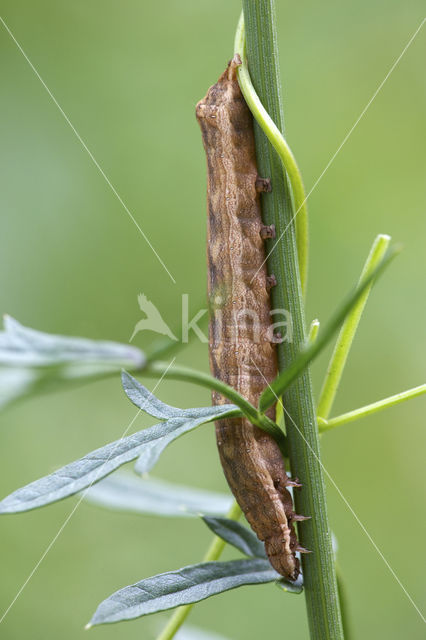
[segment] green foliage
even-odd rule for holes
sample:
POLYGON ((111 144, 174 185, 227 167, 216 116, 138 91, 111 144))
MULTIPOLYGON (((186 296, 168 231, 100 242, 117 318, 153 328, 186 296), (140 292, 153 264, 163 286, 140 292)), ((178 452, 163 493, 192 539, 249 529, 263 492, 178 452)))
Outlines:
POLYGON ((167 572, 144 580, 119 590, 100 604, 88 626, 127 620, 203 600, 214 595, 245 585, 263 584, 276 581, 280 576, 271 567, 268 560, 257 558, 251 558, 224 562, 211 562, 187 566, 175 571, 167 572))
MULTIPOLYGON (((222 515, 230 505, 229 497, 152 479, 141 479, 127 474, 107 475, 125 463, 138 458, 135 469, 142 474, 152 468, 166 447, 178 437, 220 417, 246 415, 256 424, 272 433, 284 448, 284 437, 262 412, 301 375, 305 373, 308 365, 325 346, 339 327, 348 327, 358 311, 358 316, 344 342, 345 355, 338 369, 338 383, 361 312, 373 280, 387 263, 383 262, 351 296, 314 340, 314 335, 299 355, 263 395, 259 412, 231 389, 227 389, 208 375, 173 366, 168 375, 156 357, 152 357, 148 368, 144 354, 140 349, 122 344, 46 334, 24 327, 10 317, 5 317, 5 331, 0 334, 0 408, 27 395, 65 387, 115 374, 124 367, 134 372, 170 377, 231 393, 234 405, 181 409, 163 403, 127 372, 122 373, 123 386, 128 397, 138 408, 161 420, 161 423, 100 448, 54 473, 14 492, 0 503, 0 513, 11 513, 28 510, 54 502, 83 490, 87 501, 113 509, 166 516, 193 516, 200 513, 222 515)), ((243 585, 277 581, 278 576, 265 558, 263 546, 249 529, 229 518, 209 517, 202 518, 216 536, 207 555, 216 560, 227 542, 252 558, 227 562, 211 562, 194 565, 146 579, 119 591, 101 604, 91 624, 117 621, 197 602, 211 595, 243 585)), ((320 429, 324 431, 424 393, 426 385, 328 420, 330 403, 319 422, 320 429)), ((285 140, 281 137, 281 156, 291 180, 297 208, 303 213, 303 185, 296 164, 285 140)), ((302 223, 297 230, 299 258, 307 255, 305 228, 302 223)), ((301 585, 289 583, 280 579, 279 583, 284 591, 301 592, 301 585)), ((324 388, 333 401, 337 386, 335 376, 334 387, 326 377, 324 388)), ((268 114, 258 105, 258 117, 272 127, 268 114)), ((335 351, 341 353, 342 341, 338 338, 335 351)), ((274 147, 280 152, 280 147, 269 137, 274 147)), ((197 640, 208 636, 200 631, 197 640)), ((184 632, 178 632, 177 638, 185 636, 184 632)), ((176 625, 168 638, 178 630, 176 625)), ((306 281, 306 267, 302 280, 306 281)))
MULTIPOLYGON (((217 560, 224 543, 231 544, 250 559, 225 562, 206 562, 152 577, 118 591, 100 605, 89 625, 125 620, 184 605, 189 606, 212 595, 248 584, 258 584, 275 581, 283 591, 299 594, 302 590, 302 576, 294 583, 286 581, 271 568, 262 544, 251 531, 233 519, 220 517, 230 507, 230 499, 226 496, 169 483, 156 479, 139 479, 128 474, 109 475, 121 466, 137 458, 135 470, 142 475, 152 468, 166 447, 177 438, 203 424, 211 422, 220 417, 242 416, 246 409, 246 404, 182 409, 164 403, 126 371, 121 371, 122 383, 126 395, 139 410, 161 420, 158 424, 120 439, 92 452, 59 470, 12 493, 0 502, 0 513, 15 513, 41 507, 85 490, 83 496, 88 501, 111 509, 171 517, 204 514, 203 520, 222 543, 212 547, 212 557, 217 560)), ((144 367, 143 356, 136 351, 127 352, 126 345, 44 334, 25 328, 8 318, 2 344, 3 366, 14 370, 16 362, 43 372, 50 370, 49 377, 62 379, 67 366, 72 366, 74 371, 86 371, 96 362, 98 367, 118 366, 123 363, 123 355, 131 353, 135 367, 144 367)), ((281 393, 324 347, 338 327, 347 319, 377 276, 387 265, 394 254, 389 254, 375 266, 343 304, 318 338, 307 342, 304 352, 263 393, 261 406, 265 409, 270 403, 270 392, 281 393)), ((321 419, 320 428, 325 429, 424 393, 425 384, 416 389, 375 404, 327 422, 321 419)), ((209 376, 187 369, 176 367, 171 369, 171 375, 207 386, 214 380, 209 376)), ((168 370, 151 364, 151 371, 167 376, 168 370)), ((187 613, 173 626, 172 637, 187 613)), ((248 410, 249 415, 256 409, 250 406, 248 410)))
POLYGON ((191 410, 191 417, 186 417, 186 410, 182 410, 182 416, 172 418, 131 435, 120 439, 96 450, 56 471, 15 491, 0 502, 0 513, 14 513, 29 510, 47 505, 75 494, 89 487, 126 463, 138 458, 137 470, 142 473, 150 470, 168 445, 182 435, 205 423, 233 414, 235 408, 227 404, 223 406, 199 408, 197 417, 193 417, 195 410, 191 410))
POLYGON ((218 516, 226 514, 230 508, 232 500, 229 495, 214 492, 164 481, 158 478, 148 477, 139 478, 132 474, 123 472, 119 472, 107 477, 92 486, 84 495, 85 500, 95 505, 118 511, 169 517, 198 517, 200 513, 218 516))
POLYGON ((293 583, 285 580, 271 567, 263 546, 253 532, 234 520, 223 518, 203 516, 203 520, 215 534, 250 558, 225 562, 205 562, 151 577, 119 590, 100 604, 88 626, 121 621, 135 618, 184 605, 189 605, 226 591, 245 585, 275 582, 285 591, 299 594, 302 590, 302 577, 293 583))
POLYGON ((12 317, 4 315, 4 331, 0 333, 0 409, 19 399, 35 393, 68 386, 78 383, 99 379, 115 373, 125 366, 136 371, 143 367, 146 361, 144 353, 136 347, 109 341, 90 340, 85 338, 70 337, 48 334, 25 327, 12 317))
POLYGON ((308 366, 313 360, 325 347, 342 324, 365 292, 371 285, 375 278, 377 278, 390 263, 397 253, 396 249, 389 250, 373 271, 366 277, 360 283, 341 305, 337 310, 329 322, 319 333, 315 341, 311 343, 308 342, 306 347, 293 361, 288 368, 278 375, 276 379, 265 389, 261 396, 259 404, 260 410, 264 411, 269 407, 273 405, 277 400, 299 375, 305 371, 308 366))
POLYGON ((218 536, 235 547, 247 556, 256 557, 267 559, 264 546, 258 539, 254 533, 249 529, 236 521, 225 518, 217 518, 205 516, 202 518, 209 528, 218 536))
MULTIPOLYGON (((127 396, 135 406, 142 410, 146 413, 156 418, 163 419, 182 417, 183 412, 180 408, 173 407, 164 403, 157 398, 145 387, 138 382, 135 378, 125 371, 123 371, 121 376, 123 388, 127 396)), ((196 416, 198 409, 189 409, 184 411, 186 416, 196 416)))

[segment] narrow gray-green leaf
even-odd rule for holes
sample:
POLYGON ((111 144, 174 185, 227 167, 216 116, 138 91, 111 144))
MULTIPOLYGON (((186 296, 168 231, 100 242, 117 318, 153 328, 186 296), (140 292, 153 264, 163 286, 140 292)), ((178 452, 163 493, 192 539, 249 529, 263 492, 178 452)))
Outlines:
MULTIPOLYGON (((162 419, 168 419, 174 417, 179 417, 183 416, 197 418, 202 416, 202 411, 208 411, 212 407, 202 408, 178 408, 167 404, 158 399, 155 395, 131 375, 127 371, 122 371, 122 384, 126 394, 133 404, 145 412, 154 417, 162 419)), ((237 411, 240 411, 236 405, 226 405, 233 408, 237 411)))
POLYGON ((88 626, 131 619, 203 600, 209 597, 231 589, 250 584, 261 584, 275 581, 280 576, 272 568, 267 560, 255 558, 223 562, 211 562, 188 566, 178 570, 157 575, 146 579, 117 591, 100 604, 88 626))
POLYGON ((102 480, 87 491, 84 498, 94 504, 115 510, 145 514, 153 514, 158 516, 193 517, 202 514, 211 514, 220 515, 228 512, 233 499, 228 495, 172 483, 156 478, 139 478, 133 474, 118 472, 102 480))
POLYGON ((137 348, 129 345, 108 341, 92 340, 84 338, 63 336, 45 333, 25 327, 13 318, 7 315, 4 318, 5 331, 0 332, 0 361, 1 365, 24 366, 55 366, 67 363, 87 363, 91 365, 100 364, 127 365, 133 368, 141 368, 145 361, 145 355, 137 348))
POLYGON ((62 336, 44 333, 25 327, 9 316, 5 316, 4 323, 5 330, 0 333, 0 409, 22 397, 38 392, 52 389, 91 379, 97 379, 118 371, 125 367, 135 370, 142 369, 146 361, 144 353, 139 349, 129 345, 112 342, 62 336))
POLYGON ((135 471, 140 474, 146 473, 151 470, 166 447, 177 438, 201 425, 212 421, 219 417, 228 417, 236 415, 241 415, 241 411, 234 405, 222 405, 220 406, 191 409, 191 411, 196 413, 196 417, 187 417, 186 415, 176 418, 171 418, 163 424, 171 422, 181 425, 160 439, 152 440, 149 445, 142 448, 135 466, 135 471))
POLYGON ((167 419, 173 417, 178 417, 183 415, 185 410, 168 405, 162 402, 132 376, 128 372, 123 371, 121 376, 122 380, 122 385, 126 394, 133 404, 150 415, 160 419, 167 419))
POLYGON ((226 518, 218 518, 207 516, 203 516, 203 520, 212 531, 218 536, 241 551, 244 554, 251 557, 267 558, 263 544, 251 530, 237 521, 226 518))
POLYGON ((0 513, 12 513, 26 511, 52 503, 79 492, 100 480, 122 465, 142 455, 144 463, 143 470, 149 470, 167 445, 179 436, 216 417, 226 415, 229 410, 226 405, 215 407, 208 407, 209 412, 199 409, 207 415, 197 419, 173 418, 111 443, 94 451, 51 474, 19 489, 0 502, 0 513))

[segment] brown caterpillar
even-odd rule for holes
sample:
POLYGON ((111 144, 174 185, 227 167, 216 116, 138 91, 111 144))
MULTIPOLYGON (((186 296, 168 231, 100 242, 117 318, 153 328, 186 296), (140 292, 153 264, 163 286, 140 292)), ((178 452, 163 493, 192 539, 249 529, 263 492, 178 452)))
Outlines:
MULTIPOLYGON (((268 289, 276 284, 275 276, 266 276, 264 238, 273 236, 274 228, 262 225, 259 192, 271 190, 269 179, 260 179, 257 173, 252 116, 240 91, 236 75, 239 60, 234 58, 216 84, 209 89, 205 98, 197 104, 196 115, 201 128, 208 169, 208 292, 211 305, 209 332, 210 367, 214 376, 235 388, 256 407, 263 388, 278 374, 274 343, 280 338, 273 336, 270 325, 270 305, 268 289)), ((287 487, 299 485, 288 478, 280 449, 272 437, 242 417, 216 421, 216 436, 222 466, 229 485, 248 521, 260 540, 264 541, 267 554, 272 565, 280 574, 293 581, 299 575, 299 561, 295 556, 295 551, 305 551, 298 543, 294 522, 305 518, 294 513, 292 499, 287 487)), ((213 392, 213 404, 222 404, 228 401, 217 392, 213 392)), ((275 418, 275 408, 268 412, 269 417, 275 418)))

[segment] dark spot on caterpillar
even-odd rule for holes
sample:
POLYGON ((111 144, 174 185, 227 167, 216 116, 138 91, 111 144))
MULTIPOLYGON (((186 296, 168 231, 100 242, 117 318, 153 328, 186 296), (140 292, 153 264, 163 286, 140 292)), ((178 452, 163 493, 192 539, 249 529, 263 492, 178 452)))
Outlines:
POLYGON ((271 180, 268 178, 262 178, 258 176, 257 176, 255 184, 256 190, 256 191, 260 193, 263 192, 271 192, 272 190, 271 180))
POLYGON ((267 290, 277 285, 277 281, 275 275, 271 274, 272 275, 267 276, 266 281, 266 286, 267 290))
POLYGON ((262 239, 274 239, 276 236, 275 225, 273 224, 271 225, 262 225, 260 230, 260 234, 262 239))

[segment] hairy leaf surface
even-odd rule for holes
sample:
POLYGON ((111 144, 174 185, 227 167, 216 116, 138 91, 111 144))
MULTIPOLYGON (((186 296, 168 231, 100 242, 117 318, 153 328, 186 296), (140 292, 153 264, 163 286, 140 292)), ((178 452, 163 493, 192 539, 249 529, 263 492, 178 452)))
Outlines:
MULTIPOLYGON (((0 502, 0 513, 11 513, 25 511, 46 505, 55 502, 85 489, 109 474, 120 466, 139 457, 138 467, 141 472, 149 471, 153 466, 162 452, 173 440, 202 424, 229 413, 229 406, 224 405, 220 407, 199 408, 199 418, 173 418, 106 445, 69 464, 49 475, 33 482, 14 492, 0 502)), ((231 414, 234 409, 232 405, 231 414)))
POLYGON ((16 400, 35 392, 48 390, 89 379, 97 379, 109 374, 120 371, 124 366, 135 370, 143 368, 146 360, 143 352, 139 349, 129 345, 108 341, 91 340, 83 338, 62 336, 45 333, 25 327, 10 316, 5 316, 4 323, 5 330, 0 333, 0 408, 4 407, 16 400))
POLYGON ((243 585, 268 583, 277 580, 280 576, 271 566, 268 560, 256 558, 223 562, 211 562, 188 566, 178 570, 157 575, 146 579, 117 591, 100 604, 89 625, 116 622, 130 619, 200 601, 217 594, 243 585))

